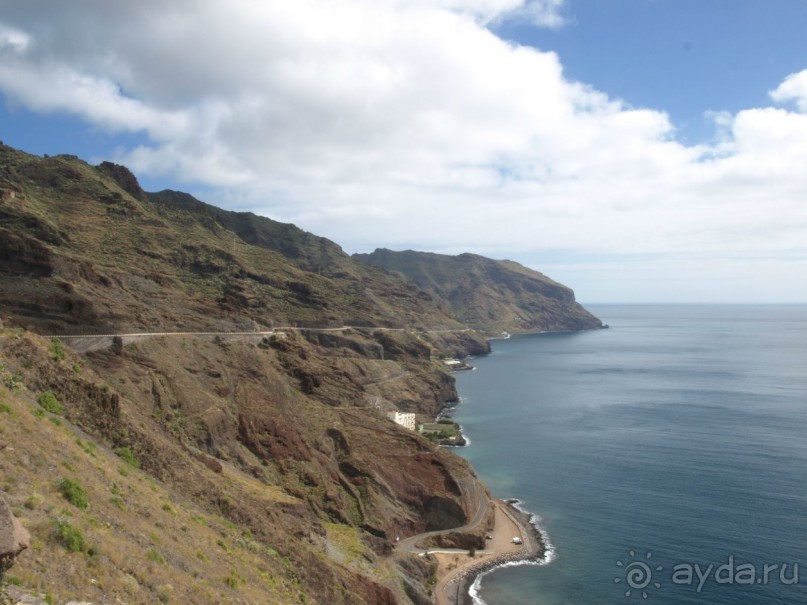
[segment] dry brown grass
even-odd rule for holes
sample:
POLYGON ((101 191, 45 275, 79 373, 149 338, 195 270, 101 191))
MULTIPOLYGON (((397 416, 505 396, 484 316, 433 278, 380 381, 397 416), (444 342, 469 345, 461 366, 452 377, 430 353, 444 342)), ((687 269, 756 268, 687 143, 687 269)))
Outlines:
MULTIPOLYGON (((0 385, 0 445, 5 446, 0 463, 0 488, 13 510, 32 535, 31 549, 22 555, 6 577, 34 591, 51 595, 55 603, 71 600, 135 603, 299 603, 300 587, 278 570, 287 565, 277 553, 240 531, 233 523, 200 509, 172 493, 170 489, 125 462, 65 420, 46 413, 41 416, 26 389, 14 392, 0 385), (58 541, 55 530, 56 519, 66 520, 83 535, 86 545, 84 552, 68 552, 58 541), (57 485, 64 477, 82 486, 90 503, 86 511, 72 505, 60 494, 57 485)), ((292 500, 281 491, 227 470, 225 476, 273 504, 292 500)))

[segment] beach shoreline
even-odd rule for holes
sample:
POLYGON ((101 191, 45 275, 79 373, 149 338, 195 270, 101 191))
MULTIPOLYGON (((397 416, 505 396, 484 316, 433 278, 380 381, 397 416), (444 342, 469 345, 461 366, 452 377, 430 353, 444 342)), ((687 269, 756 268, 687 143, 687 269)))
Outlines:
MULTIPOLYGON (((519 500, 498 500, 493 503, 509 522, 516 527, 523 543, 519 548, 514 544, 512 549, 504 549, 494 554, 483 556, 478 560, 466 563, 454 570, 439 583, 439 590, 443 593, 438 595, 437 603, 447 603, 451 605, 474 605, 474 592, 481 578, 498 568, 514 565, 537 565, 549 563, 548 557, 554 552, 541 528, 537 525, 535 516, 519 507, 519 500)), ((499 534, 503 528, 499 528, 499 534)))
MULTIPOLYGON (((495 500, 495 505, 499 507, 517 527, 524 542, 523 546, 516 550, 507 550, 463 565, 453 573, 453 577, 440 588, 441 594, 436 596, 438 605, 445 602, 455 605, 476 605, 483 602, 476 595, 483 577, 501 567, 524 565, 545 565, 554 561, 555 551, 546 532, 540 525, 538 516, 522 508, 518 499, 512 498, 504 500, 495 500)), ((573 332, 578 330, 561 330, 557 331, 538 331, 487 337, 488 341, 508 339, 513 337, 573 332)), ((452 419, 453 415, 462 400, 461 395, 457 400, 446 404, 437 416, 452 419)), ((458 424, 465 443, 462 447, 470 446, 470 440, 466 437, 462 426, 458 424)), ((603 324, 598 329, 607 329, 609 325, 603 324)))

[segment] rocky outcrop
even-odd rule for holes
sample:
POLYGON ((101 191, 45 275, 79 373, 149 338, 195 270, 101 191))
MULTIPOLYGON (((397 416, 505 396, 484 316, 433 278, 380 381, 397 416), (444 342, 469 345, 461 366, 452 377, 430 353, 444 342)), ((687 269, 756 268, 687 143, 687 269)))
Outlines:
MULTIPOLYGON (((53 599, 44 594, 33 594, 16 586, 9 586, 4 589, 0 588, 0 605, 52 605, 53 599)), ((68 601, 63 605, 94 605, 92 602, 84 601, 68 601)))
POLYGON ((147 197, 134 174, 127 168, 123 166, 106 161, 97 166, 99 171, 109 176, 126 192, 138 200, 145 201, 147 197))
POLYGON ((48 276, 52 274, 54 268, 52 258, 46 247, 36 239, 23 234, 18 234, 6 229, 0 229, 0 265, 4 273, 15 275, 25 275, 34 277, 48 276))
POLYGON ((30 536, 28 532, 13 514, 3 498, 0 496, 0 576, 13 565, 14 561, 30 544, 30 536))

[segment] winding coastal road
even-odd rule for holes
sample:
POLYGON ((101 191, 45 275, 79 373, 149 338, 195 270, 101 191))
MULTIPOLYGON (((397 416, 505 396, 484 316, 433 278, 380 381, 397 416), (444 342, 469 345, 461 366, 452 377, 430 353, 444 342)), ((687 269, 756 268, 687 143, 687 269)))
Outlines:
POLYGON ((492 537, 487 550, 476 552, 476 558, 467 558, 461 562, 455 559, 453 563, 456 567, 449 567, 436 583, 433 592, 436 605, 459 605, 464 578, 486 567, 495 565, 505 560, 511 560, 528 555, 536 550, 533 536, 515 517, 507 504, 501 501, 489 501, 484 492, 479 485, 474 485, 475 492, 474 497, 479 499, 475 516, 467 524, 456 528, 426 532, 402 540, 396 546, 396 556, 429 554, 441 556, 467 556, 468 551, 464 549, 425 549, 418 546, 421 541, 435 536, 449 533, 475 530, 482 523, 492 506, 495 513, 495 524, 492 537), (522 542, 519 546, 512 541, 515 536, 520 537, 522 542))
POLYGON ((529 557, 537 551, 534 537, 528 529, 516 520, 508 505, 501 501, 496 501, 492 504, 495 508, 495 527, 488 551, 477 552, 478 558, 467 560, 441 577, 436 584, 434 590, 436 605, 461 605, 463 596, 462 590, 468 586, 464 580, 469 577, 502 563, 529 557), (518 545, 512 541, 515 536, 520 537, 522 544, 518 545))
POLYGON ((472 328, 429 330, 419 330, 407 328, 399 328, 345 325, 340 327, 324 328, 313 328, 293 326, 278 326, 266 331, 248 331, 213 332, 173 331, 126 333, 94 334, 66 335, 44 335, 48 338, 72 339, 77 338, 151 337, 168 336, 269 336, 279 332, 298 331, 323 332, 337 332, 353 330, 404 332, 409 331, 431 333, 459 333, 476 331, 472 328))
POLYGON ((42 335, 46 338, 60 338, 73 349, 79 352, 89 352, 109 348, 112 344, 113 339, 120 338, 124 345, 149 338, 158 337, 191 337, 211 339, 216 338, 238 338, 243 339, 268 337, 279 333, 292 332, 343 332, 351 330, 381 331, 394 332, 418 332, 430 334, 475 332, 473 328, 426 330, 416 330, 409 328, 400 328, 365 326, 347 326, 327 328, 311 328, 292 326, 278 326, 266 331, 201 332, 163 331, 127 333, 55 335, 42 335))
MULTIPOLYGON (((267 337, 285 332, 342 332, 350 330, 366 330, 400 332, 413 331, 408 328, 396 328, 365 326, 345 326, 333 328, 304 328, 293 326, 278 326, 268 331, 234 332, 185 332, 175 331, 99 334, 67 335, 51 335, 47 338, 60 338, 73 349, 83 352, 108 348, 113 344, 113 339, 120 338, 124 345, 146 339, 157 337, 191 337, 207 339, 222 338, 250 339, 267 337)), ((474 516, 464 526, 426 532, 409 537, 396 543, 394 554, 396 557, 428 554, 449 555, 465 555, 468 551, 464 549, 428 549, 419 547, 418 543, 429 538, 456 532, 469 532, 477 529, 484 520, 492 505, 496 510, 496 524, 500 523, 501 515, 508 515, 516 529, 506 528, 507 539, 511 539, 512 535, 525 535, 518 524, 503 510, 501 502, 490 502, 480 484, 474 481, 471 485, 471 501, 476 500, 477 504, 474 516)), ((477 551, 481 558, 471 560, 453 569, 438 580, 434 588, 434 592, 437 605, 456 605, 456 601, 450 601, 445 593, 447 588, 452 582, 459 581, 464 574, 477 565, 493 556, 504 552, 499 544, 499 549, 477 551)), ((461 329, 414 330, 429 333, 449 333, 474 332, 470 327, 461 329)), ((409 372, 400 372, 382 379, 379 383, 401 379, 409 372)))
MULTIPOLYGON (((460 527, 426 532, 412 536, 400 541, 396 545, 396 552, 401 553, 416 554, 432 552, 435 549, 426 549, 418 547, 417 544, 423 540, 436 536, 456 532, 470 531, 476 529, 484 519, 487 513, 490 504, 483 490, 481 490, 477 484, 473 484, 473 488, 475 492, 474 496, 478 499, 477 509, 473 518, 465 525, 460 527)), ((456 552, 468 552, 465 550, 457 549, 456 552)))

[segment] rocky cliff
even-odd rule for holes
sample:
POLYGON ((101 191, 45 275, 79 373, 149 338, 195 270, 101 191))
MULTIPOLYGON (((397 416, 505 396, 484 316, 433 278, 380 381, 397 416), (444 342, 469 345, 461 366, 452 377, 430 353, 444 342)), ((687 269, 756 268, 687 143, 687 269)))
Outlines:
POLYGON ((396 251, 378 249, 370 254, 356 254, 354 258, 410 279, 432 296, 434 300, 442 303, 445 310, 464 323, 489 335, 497 335, 504 331, 512 333, 544 331, 564 331, 602 328, 601 322, 576 302, 573 291, 540 273, 509 260, 494 260, 472 254, 453 256, 411 251, 396 251))
MULTIPOLYGON (((10 582, 42 594, 47 602, 299 603, 388 605, 427 602, 432 573, 427 562, 393 555, 395 540, 422 532, 461 526, 474 516, 486 492, 467 462, 388 420, 384 412, 390 408, 431 416, 456 395, 453 381, 437 358, 488 351, 483 335, 468 327, 438 289, 417 286, 411 279, 352 258, 331 241, 256 215, 220 210, 178 192, 146 193, 128 169, 106 162, 95 168, 70 155, 41 158, 0 145, 0 465, 6 502, 31 535, 30 547, 17 558, 10 582)), ((523 275, 519 297, 533 285, 523 275)))

